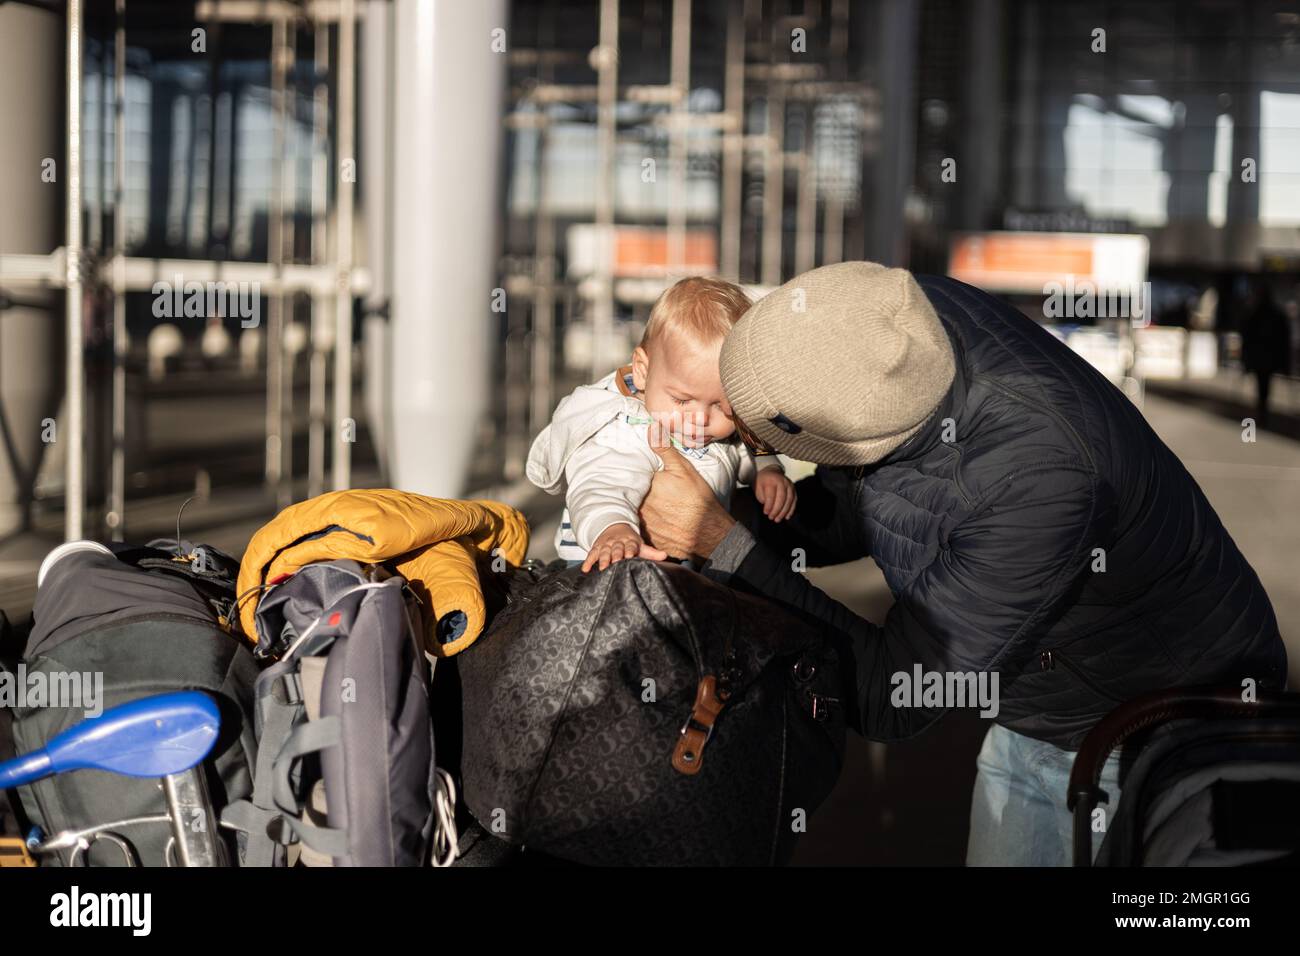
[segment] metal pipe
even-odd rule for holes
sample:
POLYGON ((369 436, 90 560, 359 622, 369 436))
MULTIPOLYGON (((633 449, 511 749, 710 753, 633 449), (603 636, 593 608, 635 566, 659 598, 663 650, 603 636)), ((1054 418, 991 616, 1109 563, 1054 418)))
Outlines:
MULTIPOLYGON (((778 62, 775 53, 784 46, 784 37, 780 36, 780 26, 776 21, 777 7, 789 5, 773 2, 771 33, 765 35, 770 52, 769 63, 755 67, 753 73, 765 80, 766 115, 763 199, 763 220, 761 242, 761 277, 764 284, 771 286, 779 285, 783 277, 782 261, 784 201, 784 174, 785 82, 799 72, 800 65, 788 63, 789 56, 778 62)), ((807 64, 806 69, 815 69, 815 65, 807 64)))
MULTIPOLYGON (((569 104, 599 101, 599 85, 586 84, 540 83, 533 85, 514 85, 510 91, 511 98, 530 103, 569 104)), ((621 91, 626 102, 647 105, 672 105, 676 100, 675 87, 669 84, 630 84, 623 86, 621 91)))
POLYGON ((598 145, 594 217, 600 246, 597 259, 597 280, 600 285, 593 308, 592 379, 603 375, 607 354, 611 349, 614 326, 614 304, 613 289, 615 198, 614 194, 616 151, 616 107, 618 72, 617 50, 618 46, 619 0, 600 0, 600 41, 597 53, 598 89, 598 145))
POLYGON ((507 295, 505 316, 504 374, 507 385, 505 409, 505 454, 502 472, 504 480, 512 482, 523 476, 528 447, 529 409, 527 405, 530 394, 524 383, 528 374, 528 316, 518 301, 519 296, 507 295))
POLYGON ((83 63, 82 58, 84 15, 82 0, 67 0, 67 56, 66 75, 67 89, 66 222, 66 356, 65 373, 67 405, 65 476, 65 540, 79 540, 83 535, 84 488, 84 350, 82 260, 81 105, 83 63))
POLYGON ((226 864, 224 846, 219 835, 219 827, 204 776, 204 764, 162 778, 162 787, 167 805, 178 866, 185 867, 214 867, 226 864))
MULTIPOLYGON (((112 443, 108 511, 105 519, 114 540, 122 541, 125 533, 126 407, 126 363, 127 359, 125 291, 114 291, 112 336, 113 356, 112 391, 112 443)), ((114 251, 113 274, 115 290, 124 287, 125 228, 124 193, 126 151, 125 98, 125 0, 115 0, 114 85, 114 172, 113 229, 112 246, 114 251)))
MULTIPOLYGON (((217 219, 219 212, 217 201, 218 185, 219 122, 221 87, 219 65, 221 61, 221 24, 212 22, 205 22, 209 40, 209 57, 212 64, 208 77, 207 145, 207 186, 205 200, 205 231, 203 245, 205 255, 212 256, 215 244, 214 237, 221 235, 223 254, 228 254, 229 244, 229 219, 225 219, 219 229, 217 219)), ((231 120, 234 121, 234 104, 232 95, 231 100, 231 120)), ((234 161, 231 153, 231 166, 234 161)))
POLYGON ((341 0, 339 29, 339 66, 337 76, 337 131, 336 266, 337 270, 334 403, 333 487, 337 490, 349 488, 351 480, 351 444, 355 437, 355 426, 352 422, 352 309, 351 280, 353 241, 353 175, 349 175, 345 167, 349 161, 355 162, 354 124, 355 58, 356 13, 354 0, 341 0))
POLYGON ((394 179, 393 147, 395 106, 394 30, 395 8, 388 0, 368 0, 359 10, 364 24, 360 38, 357 105, 361 167, 358 171, 364 233, 360 241, 372 274, 371 289, 363 302, 360 341, 364 361, 362 375, 367 431, 376 455, 380 484, 391 485, 393 403, 389 383, 393 382, 392 285, 392 251, 394 179))
POLYGON ((345 19, 344 0, 242 0, 199 0, 194 6, 196 20, 213 22, 264 23, 278 19, 292 20, 297 17, 304 16, 315 23, 333 23, 345 19))
MULTIPOLYGON (((301 292, 309 294, 331 294, 337 282, 334 267, 302 264, 283 266, 278 279, 269 263, 203 259, 170 259, 116 256, 107 265, 109 275, 117 275, 120 269, 121 278, 109 280, 113 289, 127 291, 149 291, 157 281, 214 282, 235 286, 240 283, 257 283, 263 294, 282 292, 301 292)), ((0 254, 0 272, 7 286, 26 286, 48 288, 66 288, 66 250, 61 246, 47 254, 0 254)), ((366 295, 372 287, 369 269, 358 267, 351 272, 352 295, 366 295)))
POLYGON ((667 223, 668 275, 670 281, 684 274, 686 261, 686 243, 687 199, 686 194, 688 147, 686 123, 690 78, 691 0, 673 0, 672 29, 670 56, 670 83, 674 92, 674 102, 671 109, 669 137, 669 181, 667 223))
POLYGON ((545 172, 545 153, 548 143, 548 131, 543 127, 538 133, 539 166, 538 185, 538 205, 535 220, 535 245, 533 310, 531 430, 533 434, 539 433, 549 419, 553 398, 555 322, 554 296, 556 231, 553 217, 546 206, 544 195, 548 187, 548 178, 545 172))
POLYGON ((785 104, 779 81, 772 79, 767 84, 767 132, 768 144, 765 164, 763 197, 764 203, 762 245, 762 265, 761 274, 763 283, 772 286, 780 285, 782 280, 783 210, 784 204, 784 132, 785 104))
POLYGON ((724 92, 724 110, 732 125, 722 133, 722 156, 720 262, 721 276, 734 282, 740 282, 740 259, 745 119, 744 110, 746 22, 744 0, 730 0, 727 26, 724 92))
MULTIPOLYGON (((532 361, 532 384, 530 433, 535 435, 540 432, 549 419, 554 398, 555 303, 554 299, 556 227, 548 202, 550 190, 547 155, 550 143, 548 107, 538 106, 542 119, 537 129, 536 198, 534 262, 532 361)), ((548 5, 547 14, 539 25, 539 31, 546 30, 545 36, 539 36, 539 46, 554 42, 553 31, 554 11, 548 5)), ((539 60, 538 70, 540 82, 549 82, 554 70, 550 62, 539 60)), ((523 455, 511 454, 507 459, 506 465, 527 455, 527 448, 522 448, 523 455)))
POLYGON ((97 255, 102 255, 107 241, 104 220, 107 201, 107 186, 106 173, 107 167, 108 81, 109 59, 101 43, 97 62, 98 74, 98 94, 95 105, 97 111, 95 132, 97 137, 94 173, 96 180, 93 206, 88 217, 89 233, 86 243, 94 249, 97 255))
MULTIPOLYGON (((276 264, 277 272, 282 271, 284 264, 294 261, 296 209, 296 170, 299 151, 296 121, 296 109, 291 108, 296 101, 296 92, 287 85, 287 77, 296 60, 296 23, 288 21, 283 39, 281 78, 281 108, 277 123, 281 149, 274 161, 283 171, 278 200, 278 218, 281 235, 279 258, 276 264), (288 139, 291 124, 294 131, 292 147, 288 139)), ((281 478, 277 506, 283 508, 293 501, 294 386, 294 366, 297 352, 287 352, 289 327, 293 324, 296 300, 294 293, 281 291, 278 295, 282 317, 281 359, 284 381, 280 392, 281 478)))
MULTIPOLYGON (((329 26, 318 21, 315 28, 314 51, 316 82, 313 97, 313 160, 312 164, 311 235, 312 263, 325 268, 328 256, 328 114, 329 26)), ((326 310, 331 300, 327 291, 317 291, 311 297, 312 320, 309 376, 308 491, 308 497, 315 497, 325 491, 325 452, 327 432, 327 360, 329 331, 326 310)))
MULTIPOLYGON (((283 471, 283 448, 284 338, 283 295, 273 292, 268 298, 268 314, 266 338, 265 479, 268 488, 274 496, 278 508, 284 506, 283 471)), ((268 214, 268 259, 272 272, 278 280, 283 264, 283 163, 285 143, 285 48, 287 27, 283 17, 272 21, 271 42, 271 86, 274 121, 270 198, 268 214)))
POLYGON ((847 55, 848 39, 849 0, 832 0, 831 13, 830 56, 833 76, 841 80, 847 79, 848 69, 847 55))
POLYGON ((802 148, 797 167, 797 184, 795 253, 794 274, 799 275, 813 268, 815 264, 817 211, 817 170, 814 146, 814 116, 812 103, 807 103, 802 107, 805 120, 802 148))
MULTIPOLYGON (((844 192, 847 187, 846 182, 836 182, 830 190, 826 191, 823 213, 823 245, 821 261, 825 264, 842 262, 843 258, 844 228, 844 192)), ((836 81, 845 82, 849 80, 849 66, 847 57, 849 34, 849 0, 832 0, 830 37, 831 75, 836 81)), ((844 173, 837 170, 836 179, 843 179, 844 173)))
POLYGON ((842 198, 837 191, 832 191, 826 198, 824 208, 823 239, 823 251, 822 260, 823 264, 833 264, 841 262, 843 257, 844 206, 842 198))

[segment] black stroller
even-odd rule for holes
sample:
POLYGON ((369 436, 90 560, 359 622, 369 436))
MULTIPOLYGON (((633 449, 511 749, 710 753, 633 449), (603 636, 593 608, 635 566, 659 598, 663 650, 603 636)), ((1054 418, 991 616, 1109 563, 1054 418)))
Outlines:
POLYGON ((1095 862, 1100 866, 1235 866, 1300 864, 1300 740, 1300 693, 1259 692, 1256 701, 1243 701, 1242 687, 1192 687, 1154 693, 1117 707, 1090 732, 1076 757, 1070 778, 1068 803, 1074 815, 1074 865, 1092 866, 1092 812, 1107 796, 1098 788, 1102 768, 1111 751, 1126 743, 1121 772, 1122 795, 1114 808, 1095 862))

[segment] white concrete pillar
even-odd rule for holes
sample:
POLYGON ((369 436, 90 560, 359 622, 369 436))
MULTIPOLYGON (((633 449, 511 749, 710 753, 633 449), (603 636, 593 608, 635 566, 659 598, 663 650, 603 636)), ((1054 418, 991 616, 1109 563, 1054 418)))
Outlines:
POLYGON ((508 55, 493 50, 493 30, 509 28, 505 0, 397 0, 395 5, 394 174, 393 187, 391 367, 393 430, 388 439, 392 483, 399 488, 439 496, 457 496, 463 492, 489 393, 490 351, 495 326, 492 305, 501 212, 499 183, 503 88, 508 55))

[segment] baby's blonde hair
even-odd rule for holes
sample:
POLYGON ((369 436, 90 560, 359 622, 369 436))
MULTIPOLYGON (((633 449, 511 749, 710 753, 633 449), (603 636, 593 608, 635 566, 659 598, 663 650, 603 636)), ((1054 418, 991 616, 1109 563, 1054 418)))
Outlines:
POLYGON ((651 343, 666 334, 685 335, 699 342, 712 342, 724 337, 752 304, 745 291, 735 284, 717 278, 701 277, 690 277, 679 281, 663 292, 653 306, 640 345, 647 349, 651 343))

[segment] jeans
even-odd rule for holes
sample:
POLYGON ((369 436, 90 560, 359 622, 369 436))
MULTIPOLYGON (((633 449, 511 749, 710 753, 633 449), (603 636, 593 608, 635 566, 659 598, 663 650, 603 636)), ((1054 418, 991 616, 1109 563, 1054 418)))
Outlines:
MULTIPOLYGON (((1023 736, 994 723, 987 734, 977 760, 978 772, 972 799, 967 866, 1067 866, 1073 862, 1073 815, 1067 808, 1068 781, 1075 754, 1039 740, 1023 736)), ((1112 753, 1103 767, 1100 786, 1109 799, 1101 805, 1107 821, 1111 820, 1119 802, 1119 751, 1112 753)), ((1093 858, 1105 833, 1093 833, 1093 858)))

